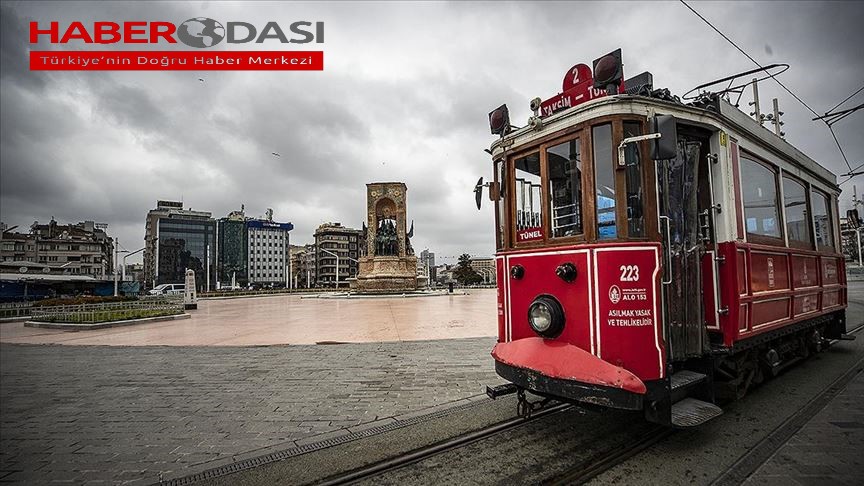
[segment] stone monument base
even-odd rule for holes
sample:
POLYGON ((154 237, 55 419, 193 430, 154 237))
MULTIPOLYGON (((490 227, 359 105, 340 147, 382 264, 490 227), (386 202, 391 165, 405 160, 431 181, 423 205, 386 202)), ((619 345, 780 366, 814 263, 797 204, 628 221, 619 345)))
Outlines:
POLYGON ((356 280, 352 282, 351 289, 359 293, 396 293, 406 291, 412 291, 417 289, 417 256, 376 256, 374 257, 360 257, 359 262, 359 271, 356 280))

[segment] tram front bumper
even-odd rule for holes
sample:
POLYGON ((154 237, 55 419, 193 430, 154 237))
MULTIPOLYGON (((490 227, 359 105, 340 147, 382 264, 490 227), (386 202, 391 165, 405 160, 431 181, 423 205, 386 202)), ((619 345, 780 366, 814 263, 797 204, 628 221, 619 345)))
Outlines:
POLYGON ((491 353, 496 362, 496 371, 500 376, 521 387, 540 394, 614 408, 632 410, 642 410, 644 397, 647 390, 645 384, 631 372, 607 362, 576 346, 558 341, 553 341, 538 337, 533 337, 505 343, 498 343, 491 353))

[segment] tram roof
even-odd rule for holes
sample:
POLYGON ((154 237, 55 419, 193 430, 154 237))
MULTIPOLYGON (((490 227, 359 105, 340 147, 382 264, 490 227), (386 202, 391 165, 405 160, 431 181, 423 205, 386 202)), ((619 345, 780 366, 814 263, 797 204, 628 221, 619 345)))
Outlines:
POLYGON ((655 114, 669 114, 695 125, 700 125, 712 130, 722 129, 736 136, 758 144, 777 155, 780 160, 809 173, 838 191, 836 175, 766 128, 722 98, 717 99, 711 109, 671 102, 656 98, 641 96, 623 94, 598 98, 562 111, 542 119, 542 129, 538 130, 530 126, 522 127, 495 141, 491 146, 493 158, 502 155, 504 151, 513 147, 518 148, 557 131, 607 115, 635 115, 649 117, 655 114))

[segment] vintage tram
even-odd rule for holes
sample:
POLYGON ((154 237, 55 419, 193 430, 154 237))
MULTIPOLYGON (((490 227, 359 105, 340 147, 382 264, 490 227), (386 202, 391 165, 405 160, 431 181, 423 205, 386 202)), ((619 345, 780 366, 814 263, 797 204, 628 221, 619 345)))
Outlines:
POLYGON ((562 93, 546 101, 532 100, 534 114, 524 128, 511 127, 506 104, 490 113, 491 132, 500 136, 489 149, 494 165, 494 181, 476 187, 478 207, 483 186, 496 206, 498 341, 492 352, 497 372, 511 384, 489 389, 490 396, 519 391, 521 413, 530 413, 532 404, 524 394, 614 408, 643 411, 647 420, 671 426, 696 426, 722 413, 716 402, 742 396, 748 388, 796 361, 818 351, 831 339, 845 339, 846 279, 838 235, 838 187, 835 175, 739 110, 721 95, 708 93, 687 104, 663 90, 653 89, 649 72, 624 81, 620 49, 595 61, 593 69, 581 63, 566 73, 562 93))

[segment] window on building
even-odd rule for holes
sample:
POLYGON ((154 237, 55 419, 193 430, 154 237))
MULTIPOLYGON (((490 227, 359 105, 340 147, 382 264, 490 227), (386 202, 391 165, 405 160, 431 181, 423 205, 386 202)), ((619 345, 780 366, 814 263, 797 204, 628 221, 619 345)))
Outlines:
POLYGON ((831 214, 831 200, 828 195, 818 190, 814 189, 811 194, 811 202, 813 210, 813 216, 815 231, 815 238, 817 249, 831 251, 835 250, 833 230, 833 224, 831 214))
POLYGON ((549 200, 551 207, 551 213, 552 237, 572 236, 583 233, 582 186, 582 167, 580 141, 578 138, 557 145, 547 149, 547 168, 549 184, 549 200))
POLYGON ((775 170, 763 164, 747 157, 741 156, 740 165, 742 185, 742 196, 744 204, 744 212, 747 234, 773 238, 782 238, 779 222, 779 214, 777 198, 777 179, 775 170))
POLYGON ((612 156, 612 128, 610 124, 592 127, 592 141, 595 176, 595 186, 598 239, 609 239, 617 237, 617 233, 615 209, 616 204, 615 197, 615 177, 612 156))
POLYGON ((812 224, 809 217, 809 212, 807 208, 807 194, 806 189, 803 184, 787 176, 783 176, 783 192, 785 216, 785 224, 790 246, 794 246, 806 248, 812 248, 812 243, 811 232, 812 224))

